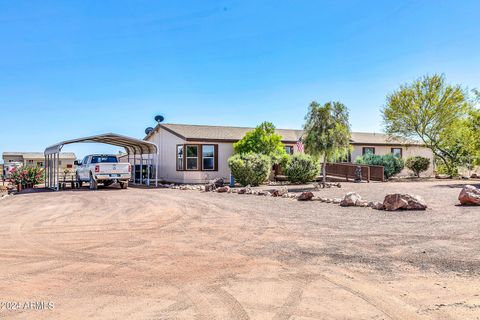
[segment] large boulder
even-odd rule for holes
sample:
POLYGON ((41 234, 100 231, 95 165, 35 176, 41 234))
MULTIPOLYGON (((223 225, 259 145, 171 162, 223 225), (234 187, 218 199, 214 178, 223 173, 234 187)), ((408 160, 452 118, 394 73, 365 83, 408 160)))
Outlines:
POLYGON ((350 192, 346 194, 343 199, 340 203, 341 206, 355 206, 357 202, 361 200, 361 196, 358 193, 354 192, 350 192))
POLYGON ((480 189, 475 187, 471 185, 467 185, 462 188, 458 198, 461 204, 464 205, 480 205, 480 189))
POLYGON ((312 192, 304 192, 300 194, 297 198, 297 200, 302 201, 308 201, 313 199, 314 195, 312 192))
POLYGON ((401 209, 406 210, 425 210, 427 207, 425 200, 421 197, 417 195, 401 194, 389 194, 385 196, 383 204, 385 210, 392 211, 401 209))

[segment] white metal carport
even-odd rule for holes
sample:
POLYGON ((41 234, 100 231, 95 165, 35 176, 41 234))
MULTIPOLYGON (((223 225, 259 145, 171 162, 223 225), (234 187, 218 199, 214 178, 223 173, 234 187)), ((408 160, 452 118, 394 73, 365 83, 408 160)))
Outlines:
POLYGON ((154 143, 125 136, 111 133, 104 134, 81 138, 63 141, 46 148, 44 153, 45 157, 45 186, 59 191, 59 154, 64 145, 76 143, 104 143, 124 148, 127 153, 129 161, 130 163, 130 155, 133 155, 133 162, 134 166, 133 175, 133 181, 135 184, 135 168, 137 156, 138 154, 140 157, 140 184, 143 184, 143 174, 142 176, 144 161, 145 159, 148 165, 147 168, 148 172, 147 175, 146 184, 150 186, 150 166, 154 161, 155 179, 155 185, 158 186, 158 148, 154 143), (144 155, 149 156, 144 159, 144 155), (154 159, 151 158, 153 154, 154 159))

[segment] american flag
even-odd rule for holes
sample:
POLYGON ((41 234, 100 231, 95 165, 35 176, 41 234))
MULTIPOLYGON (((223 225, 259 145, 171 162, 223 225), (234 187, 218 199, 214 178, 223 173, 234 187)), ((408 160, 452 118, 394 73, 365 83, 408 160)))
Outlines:
POLYGON ((303 153, 304 151, 303 142, 302 144, 301 139, 300 139, 296 142, 296 146, 299 153, 303 153))

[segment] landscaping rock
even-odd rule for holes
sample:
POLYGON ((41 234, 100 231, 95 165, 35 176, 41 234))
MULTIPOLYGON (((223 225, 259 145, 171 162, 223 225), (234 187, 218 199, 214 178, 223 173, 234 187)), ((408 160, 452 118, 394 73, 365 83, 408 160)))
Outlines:
POLYGON ((230 191, 230 187, 228 186, 223 186, 218 188, 215 190, 219 193, 226 193, 230 191))
POLYGON ((374 201, 373 202, 369 202, 368 205, 370 207, 373 209, 378 210, 384 210, 384 206, 382 202, 374 201))
POLYGON ((283 196, 283 195, 288 193, 288 188, 286 187, 279 187, 281 188, 274 189, 271 194, 274 197, 279 197, 283 196))
POLYGON ((304 192, 300 194, 297 198, 297 200, 302 201, 309 201, 313 199, 314 195, 312 192, 304 192))
POLYGON ((479 189, 474 186, 470 185, 465 185, 462 189, 458 197, 459 200, 462 205, 480 205, 480 189, 479 189))
POLYGON ((210 192, 216 190, 216 189, 224 186, 225 184, 223 179, 222 178, 218 178, 216 179, 210 180, 209 182, 205 184, 205 190, 206 192, 210 192))
POLYGON ((428 206, 422 197, 416 195, 402 194, 388 194, 384 199, 383 206, 384 204, 384 209, 388 211, 392 211, 401 209, 406 210, 425 210, 428 206))
POLYGON ((360 199, 361 200, 357 200, 355 204, 355 206, 362 207, 368 207, 368 203, 370 203, 366 200, 360 199))
POLYGON ((333 201, 334 204, 340 204, 342 201, 342 199, 340 198, 334 198, 333 201))
POLYGON ((239 194, 252 194, 252 190, 250 186, 246 186, 246 187, 239 190, 238 193, 239 194))
POLYGON ((357 201, 361 200, 361 196, 358 193, 354 192, 350 192, 346 194, 343 199, 340 203, 341 206, 355 206, 357 201))

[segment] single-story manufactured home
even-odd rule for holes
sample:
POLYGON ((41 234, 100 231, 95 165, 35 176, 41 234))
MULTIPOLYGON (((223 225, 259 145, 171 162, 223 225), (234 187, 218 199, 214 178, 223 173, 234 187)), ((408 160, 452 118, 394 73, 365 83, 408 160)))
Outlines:
MULTIPOLYGON (((143 139, 155 143, 158 147, 159 156, 158 167, 158 176, 159 180, 178 183, 202 183, 217 178, 224 178, 228 180, 230 176, 230 170, 228 164, 228 159, 233 153, 233 143, 243 138, 245 134, 254 128, 243 127, 173 124, 159 124, 143 139)), ((381 155, 391 153, 404 159, 416 155, 427 157, 432 161, 429 171, 425 175, 433 175, 433 155, 431 151, 420 143, 416 142, 403 142, 389 140, 385 134, 353 132, 351 140, 352 150, 349 161, 354 161, 357 157, 370 152, 381 155)), ((299 152, 297 143, 303 134, 303 130, 277 129, 276 132, 281 136, 287 152, 292 154, 299 152)), ((409 174, 405 170, 403 174, 409 174)))

